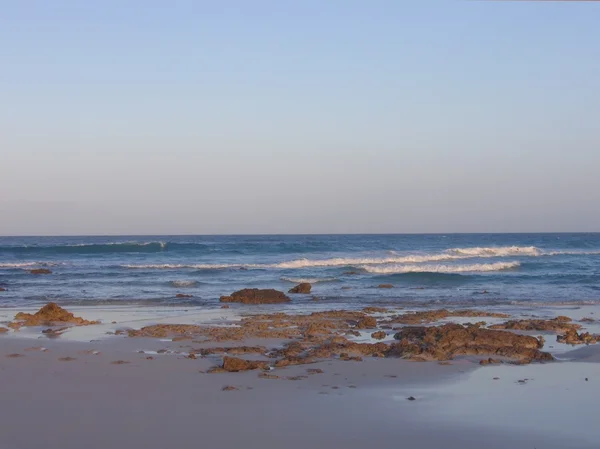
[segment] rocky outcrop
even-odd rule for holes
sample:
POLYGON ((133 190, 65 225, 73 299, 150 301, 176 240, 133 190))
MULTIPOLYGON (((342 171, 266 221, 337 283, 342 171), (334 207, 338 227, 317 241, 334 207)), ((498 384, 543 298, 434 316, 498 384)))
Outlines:
POLYGON ((8 329, 4 327, 0 327, 0 334, 7 333, 8 331, 8 329))
POLYGON ((290 302, 290 298, 282 292, 272 289, 245 289, 235 292, 230 296, 222 296, 220 299, 221 302, 251 304, 270 304, 290 302))
POLYGON ((192 298, 193 296, 194 295, 184 294, 178 293, 177 295, 176 293, 176 298, 192 298))
POLYGON ((377 288, 384 289, 390 289, 395 287, 391 284, 381 284, 377 286, 379 287, 377 288))
POLYGON ((33 269, 28 271, 31 272, 29 273, 36 275, 40 275, 51 274, 52 272, 51 270, 47 269, 33 269))
POLYGON ((356 327, 358 329, 372 329, 377 327, 377 321, 375 318, 368 316, 362 318, 357 322, 356 327))
POLYGON ((250 361, 238 358, 231 357, 225 356, 223 359, 223 363, 222 367, 225 371, 230 372, 248 371, 249 370, 264 369, 268 367, 268 362, 262 361, 250 361))
POLYGON ((1 287, 0 288, 0 292, 4 292, 7 290, 5 288, 1 287))
POLYGON ((548 361, 554 358, 548 353, 540 351, 544 342, 532 336, 521 335, 499 330, 482 329, 476 326, 464 326, 457 324, 447 324, 442 326, 430 327, 407 327, 400 330, 394 337, 398 342, 391 346, 388 354, 406 358, 411 358, 415 357, 426 360, 449 360, 459 355, 492 355, 514 359, 526 363, 533 361, 548 361))
POLYGON ((308 294, 312 291, 311 290, 312 287, 310 283, 301 283, 289 290, 288 293, 295 294, 308 294))
POLYGON ((23 313, 21 312, 15 316, 15 323, 19 326, 50 326, 67 323, 73 324, 78 326, 85 325, 98 324, 98 321, 89 321, 80 317, 76 317, 71 313, 54 303, 49 303, 34 314, 23 313))
POLYGON ((583 344, 595 344, 600 342, 600 335, 591 334, 587 332, 583 333, 579 333, 574 329, 568 329, 564 335, 557 336, 557 342, 562 343, 574 345, 583 344))
POLYGON ((509 318, 510 315, 499 313, 474 310, 457 310, 451 311, 444 309, 440 309, 436 310, 422 311, 403 314, 393 318, 390 322, 392 323, 409 324, 421 324, 433 322, 452 317, 484 317, 509 318))
POLYGON ((387 335, 386 332, 382 331, 378 331, 371 334, 372 339, 381 340, 385 339, 387 335))
POLYGON ((578 329, 582 326, 572 323, 570 318, 564 316, 560 316, 550 320, 533 319, 519 320, 511 320, 504 323, 493 325, 488 328, 493 329, 518 330, 523 331, 540 331, 563 332, 570 330, 578 329))

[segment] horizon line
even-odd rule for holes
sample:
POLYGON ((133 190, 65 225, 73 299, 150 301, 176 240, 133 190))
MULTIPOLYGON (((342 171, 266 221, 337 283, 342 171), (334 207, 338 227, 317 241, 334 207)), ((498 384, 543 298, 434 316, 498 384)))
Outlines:
MULTIPOLYGON (((177 234, 65 234, 27 235, 8 235, 0 234, 0 238, 47 238, 90 237, 217 237, 222 237, 273 236, 356 236, 364 235, 369 236, 420 235, 488 235, 492 234, 505 235, 534 234, 600 234, 600 231, 520 231, 498 232, 464 232, 368 232, 364 233, 358 232, 340 233, 253 233, 189 234, 187 233, 177 234)), ((532 1, 593 1, 591 0, 529 0, 532 1)), ((528 1, 526 0, 485 0, 488 1, 528 1)))

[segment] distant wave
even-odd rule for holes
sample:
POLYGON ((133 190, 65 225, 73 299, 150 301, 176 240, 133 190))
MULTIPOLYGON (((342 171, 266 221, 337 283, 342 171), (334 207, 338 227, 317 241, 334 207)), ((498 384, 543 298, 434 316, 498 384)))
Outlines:
POLYGON ((522 256, 538 256, 543 254, 543 251, 534 246, 523 247, 515 246, 507 246, 505 247, 483 247, 461 248, 455 248, 447 250, 448 254, 456 256, 460 258, 475 257, 499 257, 522 256))
POLYGON ((9 268, 7 269, 16 268, 26 268, 44 266, 53 266, 60 265, 60 263, 58 262, 23 262, 21 263, 0 263, 0 269, 3 268, 9 268))
POLYGON ((284 277, 279 278, 284 281, 290 282, 296 284, 305 283, 316 284, 314 283, 333 282, 338 281, 338 279, 334 277, 324 278, 304 278, 284 277))
POLYGON ((516 262, 500 262, 488 264, 445 265, 402 265, 380 266, 368 266, 370 265, 361 266, 360 268, 370 273, 383 274, 416 273, 452 273, 485 272, 503 271, 518 268, 521 263, 516 262))
POLYGON ((394 255, 389 257, 343 257, 324 259, 310 259, 304 258, 270 264, 143 264, 137 265, 133 264, 123 265, 124 268, 137 269, 216 269, 239 268, 283 269, 291 269, 352 266, 356 267, 398 264, 422 264, 434 262, 446 262, 469 259, 480 258, 525 257, 557 256, 562 255, 600 255, 600 250, 572 250, 550 251, 542 250, 534 246, 506 246, 504 247, 470 247, 449 249, 443 252, 430 254, 394 255))
POLYGON ((35 253, 50 254, 88 254, 111 253, 137 253, 142 252, 146 253, 167 251, 167 242, 157 242, 115 242, 92 244, 75 244, 51 246, 8 246, 0 247, 0 253, 27 254, 35 253))
POLYGON ((175 280, 170 282, 170 284, 174 287, 181 287, 179 288, 186 287, 192 287, 197 286, 198 282, 194 280, 175 280))

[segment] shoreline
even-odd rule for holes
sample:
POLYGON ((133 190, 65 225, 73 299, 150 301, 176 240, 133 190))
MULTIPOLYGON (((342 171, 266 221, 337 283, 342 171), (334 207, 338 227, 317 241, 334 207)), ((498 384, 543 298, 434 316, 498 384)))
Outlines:
MULTIPOLYGON (((330 446, 361 449, 369 445, 385 448, 472 448, 484 446, 491 448, 591 449, 597 447, 594 398, 600 390, 600 345, 563 348, 548 338, 544 348, 552 351, 558 360, 544 364, 480 366, 476 357, 466 356, 444 363, 366 357, 361 362, 332 359, 275 369, 279 379, 261 378, 257 371, 206 374, 222 358, 217 354, 188 359, 190 341, 167 338, 131 337, 105 334, 118 328, 146 326, 155 323, 230 325, 240 321, 245 313, 278 312, 278 307, 243 306, 226 309, 103 307, 79 306, 68 310, 88 320, 103 319, 106 324, 72 327, 56 338, 47 338, 38 327, 0 335, 0 396, 10 405, 0 412, 0 448, 21 449, 44 446, 52 449, 124 447, 199 447, 297 448, 330 446), (306 370, 323 370, 314 375, 306 370), (222 391, 228 385, 237 390, 222 391)), ((600 306, 568 308, 569 315, 578 321, 585 316, 600 316, 600 306)), ((234 344, 280 346, 281 340, 249 338, 234 344)), ((566 311, 563 306, 536 311, 544 317, 558 316, 566 311)), ((0 309, 0 321, 23 309, 0 309)), ((474 321, 453 317, 433 323, 474 321)), ((600 322, 585 325, 596 333, 600 322)), ((193 346, 214 347, 214 342, 193 346)), ((521 316, 532 315, 529 308, 521 316)), ((366 341, 362 335, 355 341, 366 341)))

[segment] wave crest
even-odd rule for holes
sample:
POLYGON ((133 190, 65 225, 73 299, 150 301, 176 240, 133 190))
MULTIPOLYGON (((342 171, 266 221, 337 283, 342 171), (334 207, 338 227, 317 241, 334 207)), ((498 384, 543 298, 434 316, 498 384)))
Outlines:
POLYGON ((180 287, 178 288, 187 287, 192 287, 197 286, 198 282, 194 280, 174 280, 169 283, 174 287, 180 287))
POLYGON ((377 274, 394 274, 427 272, 434 273, 465 273, 488 272, 511 270, 519 267, 520 263, 516 261, 512 262, 500 262, 488 264, 447 265, 442 264, 438 265, 402 265, 380 266, 372 266, 366 265, 359 267, 367 272, 377 274))

